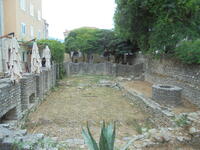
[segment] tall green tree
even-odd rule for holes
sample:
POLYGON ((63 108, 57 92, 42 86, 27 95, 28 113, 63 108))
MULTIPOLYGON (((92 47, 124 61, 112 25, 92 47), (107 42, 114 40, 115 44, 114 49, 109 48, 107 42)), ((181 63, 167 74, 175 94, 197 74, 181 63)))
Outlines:
POLYGON ((111 30, 102 29, 90 28, 84 28, 86 27, 77 29, 71 31, 68 36, 65 40, 65 46, 66 52, 75 51, 79 50, 84 54, 90 55, 95 53, 100 54, 107 54, 104 56, 109 58, 110 55, 114 55, 115 58, 123 58, 124 53, 132 53, 137 50, 137 46, 130 42, 130 40, 124 39, 118 36, 115 31, 111 30))
POLYGON ((123 37, 127 38, 132 42, 137 44, 141 50, 145 51, 158 52, 159 54, 166 53, 174 53, 175 48, 179 42, 185 39, 192 40, 198 38, 200 35, 200 0, 139 0, 116 0, 117 7, 114 18, 116 31, 123 37))
POLYGON ((65 46, 66 52, 75 51, 79 50, 84 53, 92 53, 90 52, 95 51, 94 43, 96 39, 96 33, 97 33, 99 29, 95 28, 84 27, 82 28, 76 29, 71 31, 68 36, 65 40, 65 46))

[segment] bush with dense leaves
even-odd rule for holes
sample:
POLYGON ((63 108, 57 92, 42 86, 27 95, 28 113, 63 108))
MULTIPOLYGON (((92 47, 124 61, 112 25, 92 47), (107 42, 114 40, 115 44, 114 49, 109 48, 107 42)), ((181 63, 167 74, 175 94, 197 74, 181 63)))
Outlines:
MULTIPOLYGON (((200 37, 200 0, 115 0, 117 5, 117 6, 114 18, 116 31, 120 33, 122 37, 129 39, 133 42, 137 44, 141 50, 145 52, 149 52, 152 54, 158 53, 161 54, 170 54, 170 55, 175 53, 175 49, 177 45, 181 41, 185 39, 191 40, 195 40, 200 37)), ((184 58, 184 62, 188 61, 184 58)), ((195 55, 190 57, 196 57, 195 55)))
POLYGON ((182 61, 183 62, 189 64, 200 64, 200 39, 193 41, 184 41, 179 44, 176 48, 175 51, 176 57, 182 61))

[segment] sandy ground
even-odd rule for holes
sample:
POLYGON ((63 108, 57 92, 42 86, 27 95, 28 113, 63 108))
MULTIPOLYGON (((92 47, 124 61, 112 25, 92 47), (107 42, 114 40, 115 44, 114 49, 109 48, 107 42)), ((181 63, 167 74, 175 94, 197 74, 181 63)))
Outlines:
POLYGON ((138 107, 133 104, 131 105, 125 96, 123 96, 123 93, 116 89, 107 87, 102 87, 96 86, 100 79, 113 80, 109 77, 99 76, 75 76, 70 78, 67 78, 59 82, 59 87, 56 88, 47 96, 45 101, 40 105, 36 111, 30 114, 27 120, 26 127, 30 133, 43 133, 46 135, 53 137, 57 137, 61 140, 69 139, 74 138, 82 139, 81 128, 86 126, 86 122, 88 121, 92 131, 96 138, 97 138, 100 133, 100 126, 103 120, 107 122, 117 121, 117 139, 121 139, 124 137, 129 137, 139 133, 139 131, 143 126, 151 128, 153 124, 149 124, 148 118, 148 114, 143 113, 138 107))

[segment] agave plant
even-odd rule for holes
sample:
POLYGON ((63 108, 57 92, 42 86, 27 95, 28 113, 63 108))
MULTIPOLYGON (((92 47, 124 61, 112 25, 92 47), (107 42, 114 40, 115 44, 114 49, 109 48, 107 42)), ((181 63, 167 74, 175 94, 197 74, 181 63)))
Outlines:
MULTIPOLYGON (((87 124, 87 131, 83 129, 82 128, 82 132, 85 142, 88 146, 89 150, 114 150, 115 135, 116 127, 115 122, 113 126, 113 124, 108 125, 106 128, 105 123, 104 121, 101 130, 101 136, 100 134, 99 146, 93 137, 90 131, 88 123, 87 124)), ((143 136, 139 136, 139 137, 131 139, 127 144, 123 146, 120 150, 128 150, 129 146, 135 141, 140 139, 144 137, 143 136)))
POLYGON ((88 146, 89 150, 114 150, 115 134, 116 127, 115 126, 115 122, 113 126, 113 124, 108 125, 106 128, 105 123, 104 121, 103 124, 103 125, 101 129, 101 133, 99 143, 99 145, 97 145, 97 143, 93 137, 90 131, 88 123, 87 124, 87 131, 83 129, 82 128, 82 132, 85 142, 88 146))

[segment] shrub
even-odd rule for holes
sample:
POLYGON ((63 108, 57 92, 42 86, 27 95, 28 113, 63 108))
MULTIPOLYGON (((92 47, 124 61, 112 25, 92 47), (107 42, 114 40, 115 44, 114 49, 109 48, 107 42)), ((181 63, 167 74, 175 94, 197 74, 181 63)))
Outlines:
POLYGON ((177 118, 174 118, 175 122, 177 126, 182 127, 189 125, 189 124, 188 116, 186 115, 180 115, 182 116, 178 116, 177 118))
POLYGON ((182 42, 176 47, 175 52, 175 56, 179 59, 184 63, 189 64, 200 64, 200 39, 193 41, 184 41, 182 42))

